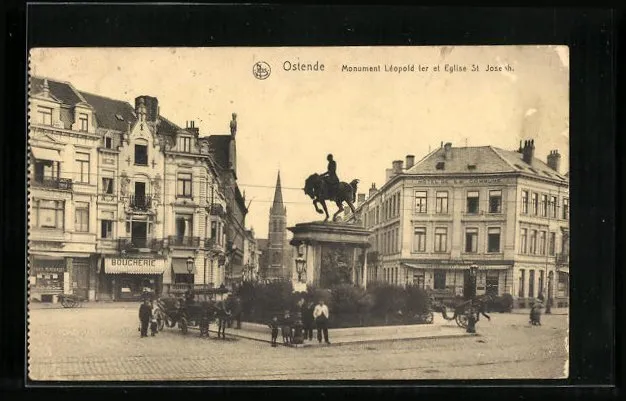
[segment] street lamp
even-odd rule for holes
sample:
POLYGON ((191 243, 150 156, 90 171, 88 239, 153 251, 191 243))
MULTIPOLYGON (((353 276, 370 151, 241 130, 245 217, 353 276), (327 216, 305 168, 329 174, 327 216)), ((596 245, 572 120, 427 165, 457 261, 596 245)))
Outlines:
POLYGON ((476 290, 478 267, 476 264, 472 264, 469 268, 470 283, 469 290, 470 288, 469 305, 467 314, 468 322, 466 333, 475 333, 476 331, 475 327, 476 321, 476 312, 474 308, 473 302, 476 295, 476 290))
MULTIPOLYGON (((306 275, 306 259, 304 259, 301 254, 295 261, 296 265, 296 271, 298 275, 298 282, 303 282, 301 278, 303 273, 304 274, 306 275)), ((307 279, 303 280, 306 281, 306 280, 307 279)))
POLYGON ((554 271, 550 271, 548 275, 548 287, 547 302, 545 310, 545 314, 551 314, 552 294, 553 283, 554 271))
MULTIPOLYGON (((194 258, 192 257, 188 257, 186 263, 186 267, 189 274, 189 275, 193 274, 194 268, 194 258)), ((192 287, 192 283, 189 283, 190 290, 192 287)))

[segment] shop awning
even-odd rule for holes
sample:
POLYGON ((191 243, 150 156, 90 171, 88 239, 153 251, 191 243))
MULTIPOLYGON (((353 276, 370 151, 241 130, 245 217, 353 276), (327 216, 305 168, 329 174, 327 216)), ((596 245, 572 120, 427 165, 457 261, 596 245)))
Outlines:
POLYGON ((61 162, 61 158, 59 152, 59 151, 51 149, 43 148, 37 148, 33 147, 31 150, 34 157, 38 160, 49 160, 54 161, 61 162))
POLYGON ((195 266, 191 273, 187 270, 187 259, 179 258, 173 258, 172 261, 172 269, 174 274, 194 274, 195 272, 195 266))
POLYGON ((569 274, 569 267, 562 267, 557 269, 558 272, 562 272, 568 274, 569 274))
POLYGON ((105 273, 110 274, 137 274, 156 275, 163 274, 165 267, 165 259, 137 258, 105 258, 105 273))
MULTIPOLYGON (((470 265, 452 264, 422 264, 404 263, 403 261, 402 265, 414 269, 432 269, 455 270, 469 270, 470 265)), ((507 270, 512 266, 506 265, 484 265, 478 264, 479 271, 492 270, 507 270)))

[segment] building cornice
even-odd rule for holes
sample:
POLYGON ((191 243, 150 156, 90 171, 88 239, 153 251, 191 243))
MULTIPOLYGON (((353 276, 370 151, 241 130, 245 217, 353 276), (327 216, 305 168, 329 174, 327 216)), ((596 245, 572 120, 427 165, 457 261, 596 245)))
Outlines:
POLYGON ((69 136, 74 138, 89 139, 96 140, 100 140, 100 134, 93 134, 81 131, 75 131, 62 128, 36 124, 31 124, 30 126, 31 130, 40 132, 42 133, 64 135, 69 136))

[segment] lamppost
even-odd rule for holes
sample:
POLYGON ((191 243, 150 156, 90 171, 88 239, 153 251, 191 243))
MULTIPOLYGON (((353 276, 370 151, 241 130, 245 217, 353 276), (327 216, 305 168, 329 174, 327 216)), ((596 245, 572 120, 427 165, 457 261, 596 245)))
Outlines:
MULTIPOLYGON (((187 258, 186 265, 187 270, 190 276, 191 274, 192 276, 194 269, 194 258, 190 256, 190 257, 187 258)), ((193 279, 191 283, 189 283, 189 288, 191 291, 193 284, 193 279)))
POLYGON ((469 304, 467 315, 468 319, 468 325, 466 331, 468 333, 475 333, 476 331, 475 327, 476 321, 476 312, 473 305, 476 294, 476 288, 477 282, 476 282, 478 270, 478 266, 476 264, 472 264, 469 268, 469 273, 470 285, 467 287, 470 289, 469 304))
MULTIPOLYGON (((304 337, 302 319, 302 313, 299 308, 295 313, 296 319, 293 326, 293 344, 300 344, 304 343, 304 337)), ((302 256, 301 252, 296 259, 296 273, 298 273, 298 283, 306 282, 306 260, 302 256), (304 274, 305 278, 302 281, 302 276, 304 274)))
POLYGON ((307 282, 305 277, 305 280, 303 281, 302 278, 303 273, 306 278, 306 258, 305 260, 300 254, 296 260, 295 259, 296 267, 296 271, 298 275, 298 282, 307 282))
POLYGON ((547 302, 545 310, 545 314, 551 314, 552 294, 553 282, 554 272, 550 271, 548 275, 548 287, 547 302))

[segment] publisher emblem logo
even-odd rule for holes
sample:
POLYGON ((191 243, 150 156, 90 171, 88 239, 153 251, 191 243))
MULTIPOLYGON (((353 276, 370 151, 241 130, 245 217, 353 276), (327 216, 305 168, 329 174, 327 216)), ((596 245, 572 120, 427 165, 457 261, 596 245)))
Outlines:
POLYGON ((264 80, 268 78, 269 77, 271 73, 271 69, 268 63, 261 61, 258 62, 253 65, 253 74, 256 78, 260 80, 264 80))

